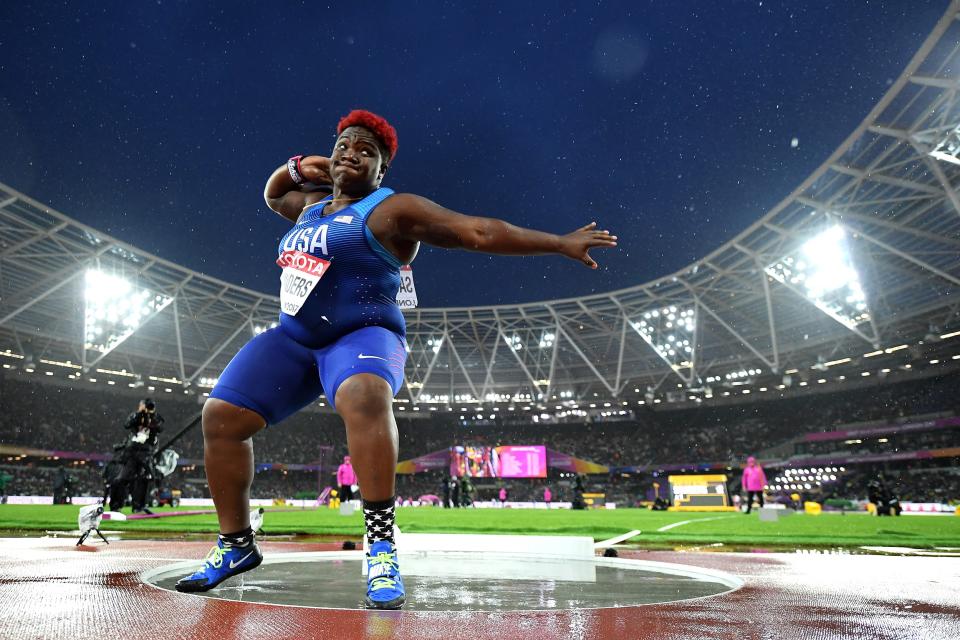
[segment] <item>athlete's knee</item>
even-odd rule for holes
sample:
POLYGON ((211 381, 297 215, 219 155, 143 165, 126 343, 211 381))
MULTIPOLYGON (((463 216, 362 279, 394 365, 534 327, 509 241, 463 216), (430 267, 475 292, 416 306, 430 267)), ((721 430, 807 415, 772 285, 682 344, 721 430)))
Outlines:
POLYGON ((202 430, 205 441, 218 440, 244 440, 249 438, 265 426, 265 420, 255 412, 232 404, 216 398, 208 398, 203 407, 202 416, 202 430))
POLYGON ((388 382, 379 376, 371 374, 358 374, 348 378, 339 387, 336 393, 335 401, 337 410, 342 416, 355 415, 371 418, 388 414, 392 411, 392 390, 388 382))

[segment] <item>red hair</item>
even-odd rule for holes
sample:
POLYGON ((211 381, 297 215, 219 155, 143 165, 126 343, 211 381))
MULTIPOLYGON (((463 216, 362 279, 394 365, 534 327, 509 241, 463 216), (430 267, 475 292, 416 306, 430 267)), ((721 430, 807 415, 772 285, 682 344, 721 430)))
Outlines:
POLYGON ((340 135, 347 127, 357 126, 370 130, 388 150, 391 162, 396 154, 398 147, 398 139, 396 130, 382 117, 367 110, 353 110, 339 121, 336 134, 340 135))

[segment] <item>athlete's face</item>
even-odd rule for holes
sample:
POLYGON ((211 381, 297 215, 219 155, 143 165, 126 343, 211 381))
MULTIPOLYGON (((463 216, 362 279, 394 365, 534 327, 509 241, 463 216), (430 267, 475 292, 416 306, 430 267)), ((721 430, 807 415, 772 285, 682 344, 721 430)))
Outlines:
POLYGON ((376 138, 367 129, 360 127, 349 127, 341 133, 336 142, 331 157, 331 171, 334 182, 342 188, 348 185, 352 190, 360 188, 371 190, 378 187, 387 168, 387 164, 376 138))

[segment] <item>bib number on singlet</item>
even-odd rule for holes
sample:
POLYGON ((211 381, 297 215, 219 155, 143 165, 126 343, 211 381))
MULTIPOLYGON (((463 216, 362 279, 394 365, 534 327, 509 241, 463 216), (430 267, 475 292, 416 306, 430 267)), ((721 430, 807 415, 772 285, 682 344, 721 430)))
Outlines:
POLYGON ((317 284, 329 268, 330 262, 301 251, 284 251, 277 260, 277 264, 283 268, 281 276, 281 309, 285 314, 296 316, 317 284))
POLYGON ((414 282, 412 268, 408 265, 400 266, 400 279, 401 281, 396 300, 397 305, 402 309, 412 309, 417 307, 418 301, 414 282))

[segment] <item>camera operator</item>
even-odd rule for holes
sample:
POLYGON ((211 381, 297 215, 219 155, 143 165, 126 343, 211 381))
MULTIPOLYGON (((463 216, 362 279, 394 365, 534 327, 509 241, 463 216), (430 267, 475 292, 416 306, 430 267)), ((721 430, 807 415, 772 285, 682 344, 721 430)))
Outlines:
POLYGON ((154 479, 154 468, 153 459, 157 445, 157 435, 163 428, 164 419, 156 411, 156 406, 152 398, 146 398, 139 403, 138 410, 130 415, 125 426, 126 430, 130 431, 126 445, 119 454, 122 467, 117 477, 111 484, 111 509, 117 504, 122 505, 127 493, 131 494, 131 505, 134 512, 143 511, 147 512, 146 505, 147 492, 150 481, 154 479))
POLYGON ((55 475, 53 485, 53 504, 67 504, 72 502, 73 490, 73 478, 67 472, 65 468, 60 466, 55 475))
POLYGON ((9 482, 13 480, 13 476, 8 474, 2 470, 0 470, 0 504, 6 504, 7 498, 6 488, 9 482))
POLYGON ((899 499, 890 488, 881 474, 868 483, 868 501, 872 503, 876 506, 876 516, 900 516, 902 509, 899 499))

